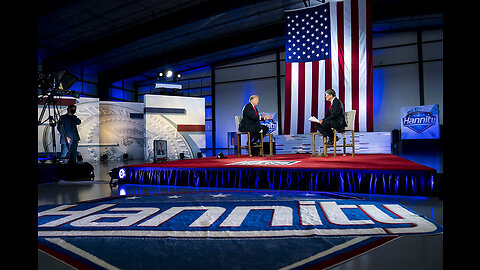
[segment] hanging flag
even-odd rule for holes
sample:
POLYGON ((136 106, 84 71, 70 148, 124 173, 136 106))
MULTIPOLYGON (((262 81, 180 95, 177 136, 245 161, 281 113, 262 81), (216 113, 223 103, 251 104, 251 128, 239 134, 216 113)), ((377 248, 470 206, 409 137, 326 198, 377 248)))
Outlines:
POLYGON ((311 7, 288 11, 285 15, 286 34, 285 69, 285 113, 283 134, 304 134, 316 131, 313 124, 307 119, 313 115, 319 119, 323 118, 330 105, 325 100, 324 90, 333 88, 344 105, 345 111, 356 110, 355 131, 373 131, 373 119, 372 48, 371 0, 346 0, 338 2, 331 2, 311 7))

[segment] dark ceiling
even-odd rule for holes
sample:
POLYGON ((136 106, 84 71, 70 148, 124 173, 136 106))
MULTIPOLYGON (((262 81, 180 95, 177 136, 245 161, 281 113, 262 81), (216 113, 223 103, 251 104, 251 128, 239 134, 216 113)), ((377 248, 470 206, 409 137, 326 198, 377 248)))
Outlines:
MULTIPOLYGON (((284 10, 303 8, 305 4, 318 5, 323 1, 284 0, 244 1, 230 0, 111 0, 107 1, 89 0, 51 0, 44 2, 39 11, 38 26, 38 59, 40 71, 48 72, 66 69, 75 74, 83 72, 84 78, 98 78, 99 89, 109 83, 124 79, 140 81, 155 77, 155 71, 164 67, 173 67, 180 71, 219 62, 246 55, 273 50, 284 47, 284 10)), ((419 28, 441 27, 443 22, 442 13, 443 6, 438 1, 426 0, 419 1, 407 0, 372 0, 372 8, 374 31, 419 28)))

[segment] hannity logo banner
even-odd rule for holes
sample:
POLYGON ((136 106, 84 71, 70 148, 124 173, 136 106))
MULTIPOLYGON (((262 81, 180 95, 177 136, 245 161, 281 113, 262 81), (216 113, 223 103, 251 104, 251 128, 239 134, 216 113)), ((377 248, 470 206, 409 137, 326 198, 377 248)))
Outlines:
POLYGON ((411 107, 401 107, 401 139, 439 139, 440 135, 439 120, 439 105, 438 104, 434 105, 430 105, 411 107))

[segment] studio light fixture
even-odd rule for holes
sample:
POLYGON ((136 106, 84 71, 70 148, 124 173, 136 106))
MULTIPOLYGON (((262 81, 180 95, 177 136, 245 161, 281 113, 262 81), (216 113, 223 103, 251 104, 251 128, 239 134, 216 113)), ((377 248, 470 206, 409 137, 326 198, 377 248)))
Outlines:
POLYGON ((175 70, 169 69, 165 69, 158 72, 157 73, 157 78, 155 78, 159 81, 170 82, 175 82, 179 79, 181 78, 181 74, 174 71, 175 70))
POLYGON ((157 72, 157 76, 156 78, 157 82, 155 82, 155 89, 163 89, 159 92, 159 94, 168 95, 183 95, 182 88, 182 84, 178 82, 182 75, 169 68, 166 69, 164 69, 157 72))

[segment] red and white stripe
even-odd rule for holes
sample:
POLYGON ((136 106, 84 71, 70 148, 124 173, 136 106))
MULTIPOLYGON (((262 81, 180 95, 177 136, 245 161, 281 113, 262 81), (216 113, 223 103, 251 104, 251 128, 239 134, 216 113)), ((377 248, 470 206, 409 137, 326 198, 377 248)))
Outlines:
POLYGON ((308 119, 312 114, 321 120, 329 109, 329 103, 325 101, 324 91, 332 87, 344 105, 345 111, 356 110, 355 131, 373 131, 373 107, 372 94, 373 90, 372 77, 372 46, 371 0, 346 0, 341 2, 330 2, 331 46, 331 59, 301 63, 285 63, 285 115, 283 123, 283 134, 305 134, 316 130, 308 119))

